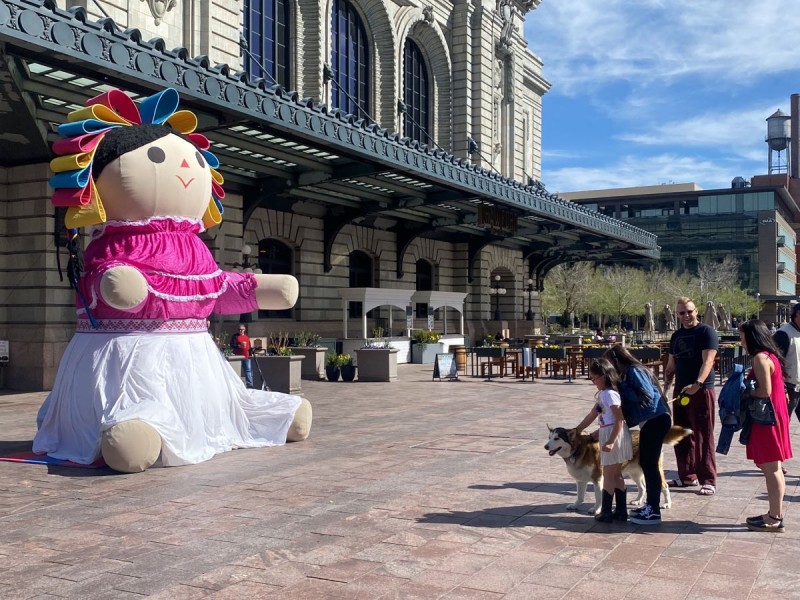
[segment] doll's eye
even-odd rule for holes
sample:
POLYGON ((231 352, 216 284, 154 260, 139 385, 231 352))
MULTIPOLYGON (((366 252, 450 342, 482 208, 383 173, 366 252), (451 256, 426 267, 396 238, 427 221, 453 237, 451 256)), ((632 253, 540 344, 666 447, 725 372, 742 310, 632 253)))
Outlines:
POLYGON ((196 158, 201 168, 205 168, 206 164, 202 155, 199 151, 196 151, 196 158))
POLYGON ((164 162, 166 157, 164 150, 156 146, 155 146, 148 149, 147 154, 148 158, 154 163, 160 163, 164 162))

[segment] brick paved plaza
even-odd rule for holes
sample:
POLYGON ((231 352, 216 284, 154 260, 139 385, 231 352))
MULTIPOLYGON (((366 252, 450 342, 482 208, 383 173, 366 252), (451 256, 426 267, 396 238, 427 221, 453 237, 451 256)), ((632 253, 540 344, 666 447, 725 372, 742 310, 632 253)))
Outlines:
MULTIPOLYGON (((795 460, 788 463, 786 534, 749 532, 742 524, 745 517, 766 511, 765 483, 756 468, 744 458, 744 448, 735 442, 728 457, 719 457, 719 495, 705 498, 690 491, 677 491, 660 527, 644 529, 630 524, 598 524, 589 516, 565 512, 575 492, 561 459, 547 457, 545 425, 573 425, 585 414, 594 389, 587 381, 544 380, 533 383, 516 380, 431 382, 431 366, 400 365, 398 383, 303 383, 303 392, 314 405, 314 424, 309 441, 277 448, 233 451, 200 465, 121 475, 105 469, 89 470, 0 462, 0 598, 169 598, 371 599, 375 598, 518 599, 800 598, 800 524, 796 515, 799 471, 795 460)), ((45 394, 0 395, 0 452, 28 449, 35 431, 35 413, 45 394)), ((669 477, 674 476, 674 454, 664 453, 669 477)))

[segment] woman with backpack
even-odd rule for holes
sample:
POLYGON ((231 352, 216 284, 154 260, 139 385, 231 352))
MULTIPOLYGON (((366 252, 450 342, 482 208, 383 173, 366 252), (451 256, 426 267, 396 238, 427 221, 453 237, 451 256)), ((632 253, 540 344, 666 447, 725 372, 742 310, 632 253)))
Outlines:
POLYGON ((644 474, 647 494, 645 505, 631 513, 631 522, 641 525, 653 525, 661 523, 660 502, 662 480, 658 465, 664 440, 672 424, 670 412, 661 387, 652 372, 639 361, 623 345, 615 345, 604 354, 621 376, 619 389, 622 402, 622 411, 629 427, 640 426, 639 448, 640 456, 640 464, 644 474))
POLYGON ((785 491, 785 481, 781 463, 793 456, 789 434, 789 414, 782 373, 783 361, 780 351, 763 321, 753 319, 740 325, 739 329, 741 344, 752 358, 752 369, 748 377, 756 381, 756 389, 750 396, 749 403, 758 403, 762 406, 771 403, 774 414, 774 426, 753 422, 745 427, 751 427, 749 438, 746 445, 747 458, 753 460, 765 476, 769 507, 767 514, 746 518, 747 527, 754 531, 783 532, 783 498, 785 491))

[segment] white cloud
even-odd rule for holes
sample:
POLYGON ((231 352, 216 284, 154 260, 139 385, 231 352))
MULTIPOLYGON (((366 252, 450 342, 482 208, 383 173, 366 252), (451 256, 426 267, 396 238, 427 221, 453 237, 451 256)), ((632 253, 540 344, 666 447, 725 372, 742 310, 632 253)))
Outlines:
MULTIPOLYGON (((699 147, 712 147, 723 148, 740 156, 748 156, 761 144, 766 152, 765 136, 767 131, 765 119, 779 107, 774 104, 748 109, 723 111, 713 110, 700 114, 647 127, 639 131, 634 131, 617 134, 616 139, 645 146, 666 146, 675 145, 699 147)), ((788 114, 788 106, 780 107, 788 114)))
POLYGON ((573 160, 581 158, 581 155, 577 152, 560 149, 554 150, 550 150, 543 148, 542 151, 542 158, 550 160, 573 160))
POLYGON ((546 77, 555 84, 553 92, 572 96, 617 80, 637 85, 667 85, 690 76, 729 82, 750 82, 761 76, 797 69, 800 64, 800 46, 792 41, 792 35, 800 29, 800 11, 795 0, 771 0, 767 2, 731 2, 727 0, 678 0, 671 2, 652 0, 609 0, 601 3, 591 0, 545 0, 540 7, 527 16, 525 34, 532 51, 544 59, 546 77))
POLYGON ((684 183, 693 182, 706 189, 726 188, 735 174, 749 177, 752 167, 741 170, 743 163, 732 163, 728 161, 716 161, 695 156, 683 156, 672 154, 662 154, 646 157, 627 154, 614 163, 589 167, 567 167, 548 170, 546 178, 543 182, 549 191, 555 193, 654 185, 670 182, 684 183))

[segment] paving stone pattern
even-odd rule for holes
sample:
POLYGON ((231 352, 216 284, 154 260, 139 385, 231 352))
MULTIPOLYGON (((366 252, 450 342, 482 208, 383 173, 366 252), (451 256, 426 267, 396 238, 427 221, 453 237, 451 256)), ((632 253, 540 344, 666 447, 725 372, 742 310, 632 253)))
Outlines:
MULTIPOLYGON (((548 434, 545 425, 575 425, 591 405, 594 388, 588 381, 540 380, 535 383, 509 379, 432 382, 430 366, 402 365, 396 383, 303 382, 303 390, 315 409, 310 440, 277 448, 236 450, 199 465, 125 475, 112 472, 0 462, 0 599, 62 598, 257 599, 430 599, 467 600, 715 598, 735 599, 800 598, 800 522, 795 518, 799 472, 795 461, 788 461, 786 534, 752 533, 743 526, 744 517, 766 511, 765 481, 735 441, 728 457, 719 457, 719 494, 709 498, 679 489, 659 528, 642 528, 629 524, 597 524, 592 517, 564 510, 575 494, 561 458, 550 458, 542 448, 548 434)), ((0 395, 0 452, 29 449, 42 394, 0 395)), ((674 454, 664 452, 669 477, 674 476, 674 454)))

